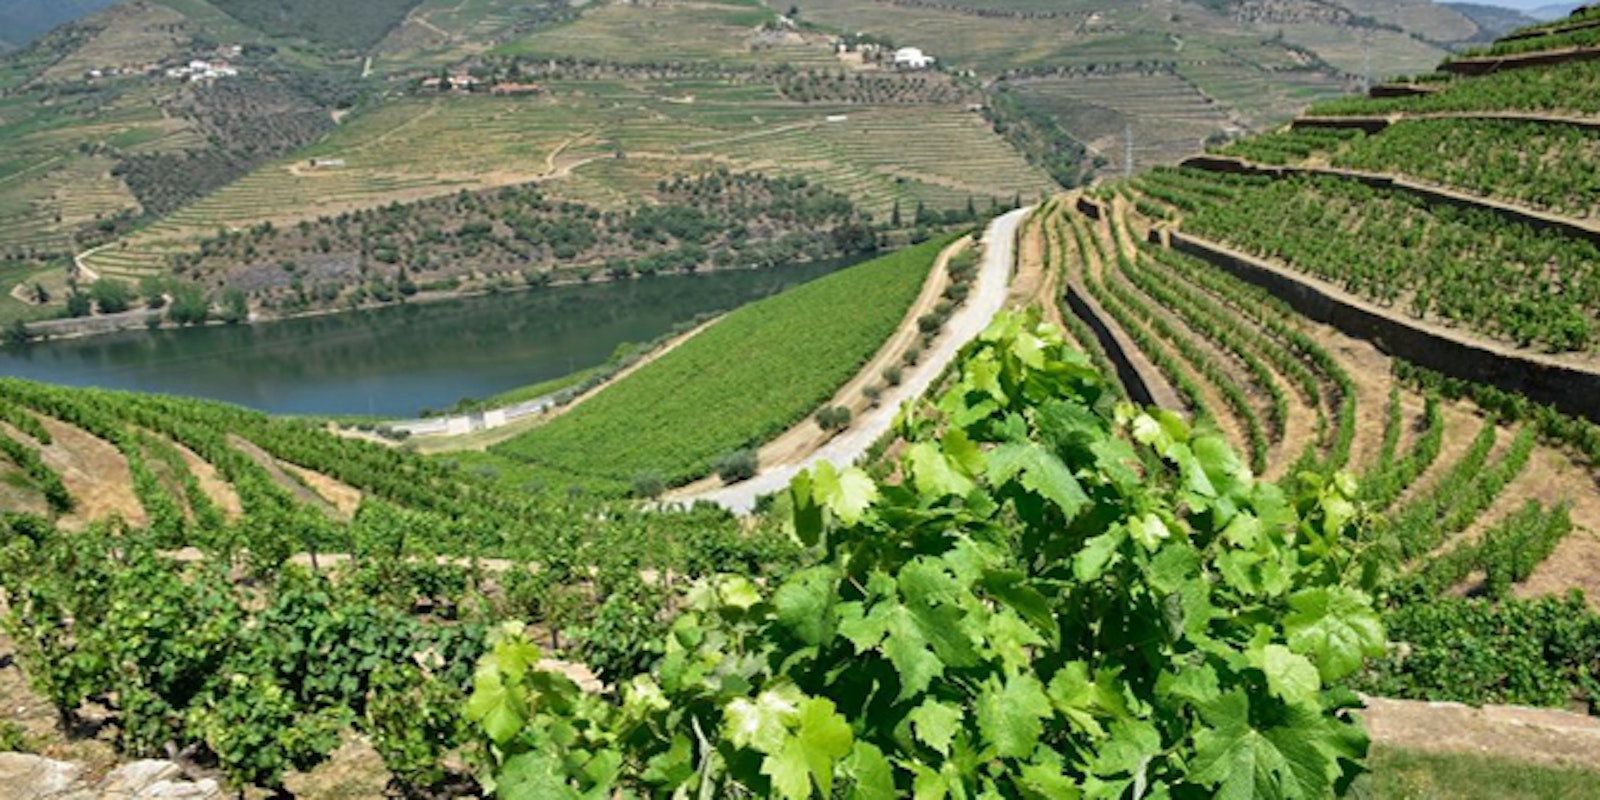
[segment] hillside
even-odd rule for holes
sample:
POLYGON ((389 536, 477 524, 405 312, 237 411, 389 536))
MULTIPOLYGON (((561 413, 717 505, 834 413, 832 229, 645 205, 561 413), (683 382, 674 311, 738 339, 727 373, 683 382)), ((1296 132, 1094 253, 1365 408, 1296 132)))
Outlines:
POLYGON ((1448 7, 1471 19, 1489 38, 1497 38, 1519 28, 1535 24, 1542 20, 1524 12, 1499 6, 1468 3, 1448 3, 1448 7))
POLYGON ((381 41, 419 4, 420 0, 363 0, 356 2, 329 3, 312 0, 215 0, 216 7, 236 19, 271 36, 302 39, 339 49, 364 51, 381 41))
POLYGON ((70 293, 65 261, 76 256, 88 271, 130 284, 178 275, 199 283, 213 305, 235 289, 267 315, 282 298, 261 289, 260 272, 294 256, 191 270, 217 232, 325 221, 387 205, 538 181, 548 195, 608 210, 654 202, 649 187, 719 169, 811 181, 845 196, 878 226, 923 207, 939 213, 1027 198, 1121 170, 1129 152, 1135 168, 1174 161, 1204 143, 1269 127, 1313 101, 1339 95, 1360 81, 1360 74, 1414 71, 1457 43, 1482 39, 1481 29, 1459 13, 1427 4, 1224 4, 1175 7, 1080 4, 1039 14, 1022 3, 979 8, 891 3, 801 6, 798 24, 749 3, 531 4, 503 0, 375 2, 357 9, 321 4, 147 0, 93 13, 6 59, 0 73, 0 120, 15 142, 0 161, 0 242, 6 288, 25 287, 0 299, 0 322, 62 316, 70 293), (908 72, 884 68, 875 43, 924 44, 953 71, 908 72), (225 64, 239 75, 190 83, 164 76, 196 59, 225 64), (464 82, 456 91, 432 91, 442 73, 464 82), (495 84, 519 86, 512 95, 490 96, 495 84))

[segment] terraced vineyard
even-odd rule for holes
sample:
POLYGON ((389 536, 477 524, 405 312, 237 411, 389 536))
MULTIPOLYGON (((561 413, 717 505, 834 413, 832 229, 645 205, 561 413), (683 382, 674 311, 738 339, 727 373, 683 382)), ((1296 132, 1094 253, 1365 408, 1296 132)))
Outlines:
MULTIPOLYGON (((1399 698, 1600 710, 1600 315, 1600 232, 1592 222, 1596 62, 1522 63, 1491 75, 1413 81, 1405 98, 1337 100, 1283 130, 1123 182, 1047 198, 1020 230, 1015 297, 1044 297, 1052 308, 1001 315, 862 463, 808 471, 751 519, 624 500, 717 471, 749 472, 746 448, 818 411, 902 321, 945 240, 935 239, 730 313, 565 411, 489 452, 422 457, 394 442, 338 437, 323 425, 174 397, 59 388, 0 378, 0 568, 5 638, 30 686, 4 708, 49 707, 52 742, 93 722, 122 758, 180 755, 241 791, 277 791, 357 738, 378 755, 390 793, 426 796, 645 796, 812 797, 1331 796, 1374 764, 1363 728, 1399 698), (1360 721, 1354 689, 1375 698, 1360 721)), ((800 104, 736 81, 555 81, 540 98, 422 98, 354 118, 329 141, 224 190, 92 261, 127 277, 164 270, 164 248, 252 213, 283 222, 387 199, 545 176, 549 193, 622 204, 664 174, 698 162, 812 177, 880 211, 914 202, 948 208, 1031 195, 1040 181, 976 116, 949 108, 800 104), (459 150, 447 139, 475 126, 490 147, 459 150)), ((1198 8, 1186 39, 1164 6, 1093 15, 1080 3, 978 0, 971 6, 816 1, 800 17, 879 21, 933 14, 926 28, 976 64, 999 58, 994 31, 1017 25, 1019 61, 1117 49, 1235 66, 1243 59, 1204 35, 1221 13, 1198 8)), ((639 43, 650 6, 607 6, 520 37, 520 46, 639 43)), ((1131 116, 1197 64, 1171 64, 1131 84, 1146 96, 1036 74, 1062 95, 1131 116)), ((1345 9, 1446 37, 1465 33, 1447 15, 1360 1, 1345 9)), ((713 4, 662 8, 751 25, 769 9, 713 4)), ((1511 55, 1570 40, 1543 28, 1487 48, 1511 55)), ((1286 37, 1349 35, 1294 14, 1286 37)), ((506 24, 470 0, 451 25, 506 24)), ((1179 111, 1214 124, 1201 89, 1179 111)), ((637 237, 673 226, 642 211, 637 237)))
POLYGON ((1216 428, 1242 451, 1255 471, 1318 485, 1347 469, 1384 550, 1396 560, 1385 623, 1408 654, 1379 660, 1356 684, 1386 696, 1562 706, 1596 698, 1580 679, 1593 657, 1552 651, 1564 637, 1593 635, 1600 545, 1594 525, 1600 518, 1600 410, 1582 390, 1560 393, 1593 377, 1596 322, 1593 170, 1595 110, 1581 88, 1596 75, 1592 63, 1576 62, 1426 82, 1438 91, 1400 99, 1350 99, 1315 108, 1314 115, 1398 115, 1364 130, 1309 122, 1216 148, 1213 156, 1046 206, 1031 234, 1061 274, 1062 310, 1080 343, 1135 396, 1149 396, 1216 428), (1403 360, 1450 342, 1469 342, 1501 367, 1491 374, 1459 358, 1450 377, 1403 360), (1545 387, 1530 376, 1551 363, 1571 377, 1545 387), (1501 385, 1460 379, 1466 373, 1496 376, 1501 385), (1571 589, 1583 589, 1589 600, 1556 599, 1571 589), (1566 413, 1528 397, 1554 396, 1566 413), (1551 118, 1506 113, 1520 110, 1552 112, 1551 118))
MULTIPOLYGON (((751 535, 718 514, 641 513, 622 504, 596 517, 597 502, 576 509, 556 497, 506 491, 487 477, 369 443, 340 439, 309 425, 203 401, 57 388, 0 380, 0 487, 5 593, 16 616, 7 623, 37 689, 70 716, 85 697, 115 690, 125 752, 154 755, 170 740, 207 749, 231 782, 275 787, 287 771, 323 762, 337 744, 337 732, 352 725, 372 736, 389 772, 402 784, 426 789, 447 777, 444 756, 465 740, 454 719, 484 634, 474 604, 504 604, 496 614, 536 620, 575 654, 620 632, 604 620, 626 608, 646 625, 685 577, 717 571, 756 572, 792 559, 792 547, 767 531, 751 535), (295 624, 329 624, 319 664, 270 657, 309 642, 295 624), (234 737, 292 720, 312 738, 239 745, 234 737), (193 642, 189 657, 170 649, 134 656, 116 631, 135 631, 174 648, 193 642), (467 559, 492 558, 501 593, 483 593, 483 567, 467 559), (121 604, 167 611, 161 623, 125 616, 121 604), (251 722, 235 715, 246 708, 276 708, 282 717, 251 722), (76 617, 75 636, 49 620, 76 617), (411 656, 430 647, 434 659, 424 668, 411 656), (70 551, 87 557, 70 567, 57 559, 70 551), (205 685, 172 683, 176 669, 205 685), (243 584, 228 575, 233 567, 256 577, 243 584), (419 602, 436 610, 428 619, 413 613, 419 602), (247 623, 259 626, 250 637, 233 635, 247 623)), ((626 647, 585 657, 623 670, 639 653, 626 647)))
POLYGON ((608 207, 635 205, 637 187, 720 163, 765 174, 802 176, 849 195, 861 208, 884 220, 898 202, 908 215, 919 203, 938 210, 1035 196, 1049 188, 1048 178, 1025 163, 976 115, 952 106, 867 108, 786 102, 770 87, 713 82, 655 83, 583 82, 556 85, 541 98, 444 97, 396 102, 351 120, 329 139, 284 161, 264 168, 85 260, 98 272, 128 277, 165 271, 172 254, 192 250, 196 239, 219 230, 272 222, 280 225, 388 203, 535 180, 549 181, 548 191, 608 207))
POLYGON ((1077 140, 1085 143, 1094 151, 1119 163, 1129 128, 1133 132, 1135 167, 1141 169, 1180 158, 1233 124, 1227 112, 1178 75, 1162 73, 1148 74, 1131 73, 1102 76, 1079 76, 1034 79, 1014 84, 1019 95, 1026 101, 1061 120, 1063 127, 1077 140))
POLYGON ((530 463, 546 472, 551 485, 590 485, 614 492, 644 482, 676 486, 711 473, 716 459, 740 449, 756 447, 812 413, 860 368, 902 321, 948 239, 940 239, 851 268, 733 312, 683 344, 555 420, 494 448, 495 453, 530 463))

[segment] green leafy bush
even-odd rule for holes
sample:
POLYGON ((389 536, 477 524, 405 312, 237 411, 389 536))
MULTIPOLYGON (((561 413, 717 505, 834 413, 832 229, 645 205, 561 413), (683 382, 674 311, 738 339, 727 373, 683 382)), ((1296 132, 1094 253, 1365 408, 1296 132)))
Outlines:
POLYGON ((826 465, 798 477, 781 503, 813 560, 781 582, 766 587, 734 575, 700 584, 660 645, 664 654, 649 672, 617 679, 619 702, 582 694, 566 679, 537 669, 540 652, 518 623, 496 630, 478 669, 467 711, 485 743, 489 787, 503 798, 611 797, 615 794, 798 797, 1322 797, 1343 786, 1361 769, 1367 738, 1343 713, 1355 696, 1335 686, 1385 649, 1381 625, 1363 588, 1382 577, 1362 539, 1353 481, 1343 474, 1294 498, 1253 478, 1219 436, 1194 432, 1175 415, 1122 406, 1081 354, 1067 350, 1055 329, 1006 314, 983 335, 948 391, 901 421, 896 483, 826 465))

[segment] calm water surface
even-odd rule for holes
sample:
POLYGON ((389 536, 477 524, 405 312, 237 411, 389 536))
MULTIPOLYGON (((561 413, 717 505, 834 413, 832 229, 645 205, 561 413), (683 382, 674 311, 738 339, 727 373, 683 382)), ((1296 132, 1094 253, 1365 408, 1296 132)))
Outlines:
POLYGON ((837 269, 840 264, 810 264, 760 271, 739 271, 546 289, 244 326, 134 332, 0 349, 0 374, 60 384, 179 394, 217 399, 284 414, 369 414, 396 418, 558 377, 605 362, 620 343, 650 341, 699 314, 730 309, 837 269))

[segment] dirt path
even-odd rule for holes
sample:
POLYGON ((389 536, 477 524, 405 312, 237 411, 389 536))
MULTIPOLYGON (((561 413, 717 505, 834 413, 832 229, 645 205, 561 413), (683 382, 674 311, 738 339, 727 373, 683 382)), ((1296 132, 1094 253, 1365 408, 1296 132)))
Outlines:
MULTIPOLYGON (((919 318, 933 311, 951 282, 947 268, 950 258, 972 246, 972 238, 966 237, 952 244, 938 255, 919 294, 913 301, 899 326, 866 364, 822 406, 849 408, 853 420, 868 411, 872 405, 863 392, 867 387, 881 383, 883 372, 891 366, 903 366, 903 356, 920 338, 919 318)), ((784 467, 799 463, 823 446, 834 436, 834 432, 824 430, 813 417, 808 417, 759 448, 758 463, 775 467, 784 467)), ((722 486, 721 478, 710 476, 672 491, 666 500, 689 499, 712 492, 722 486)))
POLYGON ((782 490, 799 472, 824 459, 840 465, 853 463, 889 430, 903 403, 922 396, 953 360, 963 346, 978 335, 1004 305, 1015 259, 1016 232, 1032 208, 1017 209, 993 220, 984 235, 984 250, 978 273, 966 303, 951 317, 940 337, 915 366, 907 369, 901 384, 884 392, 879 405, 855 420, 851 427, 798 463, 767 467, 751 480, 693 496, 670 497, 675 502, 710 501, 741 515, 751 513, 758 497, 782 490))
POLYGON ((1059 198, 1048 208, 1048 213, 1042 210, 1031 216, 1020 235, 1016 269, 1006 303, 1009 308, 1022 309, 1032 306, 1040 308, 1044 320, 1065 331, 1058 300, 1059 286, 1059 257, 1049 239, 1060 214, 1058 203, 1069 202, 1059 198))
POLYGON ((1368 708, 1361 714, 1371 738, 1376 744, 1437 753, 1491 754, 1508 759, 1551 765, 1600 769, 1600 718, 1556 710, 1501 706, 1475 708, 1455 703, 1414 701, 1366 698, 1368 708))

